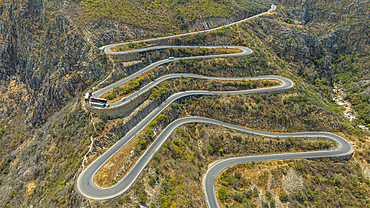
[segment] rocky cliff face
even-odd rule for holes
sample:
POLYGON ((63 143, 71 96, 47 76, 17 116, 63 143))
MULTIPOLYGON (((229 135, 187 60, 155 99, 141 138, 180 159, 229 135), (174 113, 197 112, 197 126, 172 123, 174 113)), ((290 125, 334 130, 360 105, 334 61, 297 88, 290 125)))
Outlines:
MULTIPOLYGON (((24 0, 20 1, 1 1, 0 6, 0 82, 0 124, 1 138, 0 143, 2 147, 0 151, 1 160, 0 164, 1 168, 0 180, 2 185, 10 169, 10 162, 19 157, 24 159, 30 157, 29 148, 39 148, 36 158, 39 158, 41 153, 45 152, 47 148, 42 148, 45 143, 30 143, 35 137, 36 129, 43 125, 49 117, 59 111, 69 102, 77 97, 95 81, 111 69, 111 65, 106 56, 99 51, 88 38, 70 19, 63 10, 66 5, 56 1, 53 7, 42 1, 33 1, 24 0)), ((40 166, 34 166, 31 172, 37 172, 40 166)), ((29 167, 21 162, 23 171, 29 167)), ((34 157, 31 162, 26 164, 34 164, 34 157)), ((39 173, 35 173, 35 179, 39 173)))
POLYGON ((254 24, 254 28, 261 38, 270 44, 278 55, 288 61, 298 63, 298 69, 299 75, 304 75, 312 84, 318 78, 326 78, 330 83, 334 80, 335 68, 333 61, 333 56, 340 54, 357 53, 363 56, 369 56, 369 21, 364 16, 368 15, 368 11, 366 5, 367 1, 350 2, 338 1, 290 1, 288 0, 281 3, 282 7, 279 8, 274 15, 276 18, 272 19, 264 18, 257 19, 254 24))
MULTIPOLYGON (((0 55, 0 77, 3 82, 3 90, 4 94, 13 90, 17 91, 25 89, 27 92, 24 97, 14 97, 19 100, 22 114, 25 114, 27 124, 35 125, 43 123, 52 113, 57 111, 69 101, 90 85, 95 80, 108 70, 109 65, 105 56, 99 52, 93 44, 74 24, 62 10, 51 9, 44 5, 43 1, 23 1, 16 3, 12 2, 2 3, 1 33, 0 46, 1 50, 0 55), (9 82, 16 82, 18 85, 10 85, 9 82)), ((9 108, 9 101, 3 100, 2 104, 9 108)))
MULTIPOLYGON (((1 91, 0 106, 0 129, 3 133, 1 143, 5 145, 0 153, 1 157, 12 152, 32 135, 35 129, 39 127, 52 115, 57 112, 70 101, 88 88, 96 85, 99 79, 108 76, 112 72, 120 71, 119 76, 124 76, 131 72, 132 68, 116 64, 108 57, 97 49, 99 46, 120 40, 134 39, 165 34, 166 31, 147 29, 123 23, 116 20, 104 17, 97 17, 86 22, 82 19, 84 11, 80 5, 80 1, 56 0, 46 2, 39 0, 33 1, 27 0, 19 1, 4 1, 0 3, 0 87, 1 91)), ((206 19, 193 22, 188 29, 202 29, 205 24, 209 27, 221 25, 242 17, 260 12, 265 7, 258 7, 258 9, 245 12, 237 12, 225 19, 221 17, 206 19)))
POLYGON ((336 1, 332 0, 328 1, 312 1, 308 0, 302 1, 295 1, 285 0, 281 2, 285 9, 285 13, 288 18, 297 21, 296 23, 304 25, 310 30, 310 32, 318 36, 321 40, 325 48, 331 52, 337 52, 341 53, 345 52, 354 51, 362 53, 366 52, 367 48, 366 45, 370 43, 368 38, 369 30, 369 19, 363 17, 369 16, 368 8, 369 0, 353 1, 336 1), (339 47, 344 43, 350 47, 347 48, 339 47))
POLYGON ((223 25, 260 13, 269 9, 267 2, 260 0, 249 0, 239 1, 235 0, 227 1, 208 0, 201 2, 192 0, 186 1, 148 1, 144 0, 140 1, 132 1, 124 0, 120 1, 108 0, 103 1, 93 0, 82 0, 75 3, 71 3, 72 7, 69 7, 69 13, 75 22, 88 31, 95 44, 102 45, 111 42, 146 38, 165 35, 171 35, 175 33, 183 33, 189 31, 194 31, 207 29, 223 25))
MULTIPOLYGON (((114 206, 118 199, 101 202, 91 202, 80 197, 74 188, 74 183, 81 169, 81 165, 93 138, 102 137, 96 145, 103 149, 119 138, 118 132, 108 131, 117 121, 108 121, 103 117, 94 116, 84 110, 79 101, 82 92, 112 74, 109 82, 131 73, 152 60, 145 60, 130 67, 101 53, 96 47, 119 40, 152 37, 161 31, 120 23, 107 17, 97 18, 82 25, 79 15, 82 10, 78 5, 79 1, 61 1, 22 0, 0 2, 0 129, 1 140, 0 145, 0 201, 6 205, 16 207, 29 205, 40 206, 114 206)), ((250 127, 280 130, 306 130, 318 129, 345 130, 340 116, 327 108, 327 100, 317 94, 322 92, 310 86, 325 77, 329 84, 335 80, 336 69, 333 61, 336 54, 347 54, 356 53, 365 57, 369 55, 369 28, 368 19, 362 17, 367 13, 366 6, 367 1, 349 2, 339 1, 296 1, 284 0, 275 13, 224 31, 219 31, 222 35, 208 34, 204 37, 193 38, 199 44, 227 44, 246 45, 254 50, 253 56, 241 59, 223 59, 210 61, 203 65, 199 62, 177 63, 170 66, 175 70, 224 76, 283 73, 296 81, 297 87, 292 93, 288 92, 277 99, 272 95, 254 96, 250 99, 234 97, 225 99, 219 98, 214 102, 194 102, 192 108, 186 109, 191 113, 223 119, 227 122, 239 115, 246 115, 236 119, 242 125, 253 123, 250 127), (204 109, 205 105, 215 106, 216 114, 211 110, 204 109), (313 99, 307 103, 308 97, 313 99)), ((218 18, 195 21, 189 28, 195 30, 226 23, 233 19, 218 18)), ((132 191, 127 195, 132 207, 138 200, 138 193, 132 191)), ((186 38, 169 42, 175 44, 189 44, 186 38)), ((128 122, 115 130, 128 129, 135 122, 128 122)), ((98 154, 98 148, 93 147, 93 155, 98 154)), ((199 171, 194 178, 196 182, 201 175, 199 171)), ((238 13, 235 19, 249 13, 238 13)), ((119 198, 118 203, 123 206, 123 201, 119 198)), ((158 188, 162 181, 157 181, 158 188)), ((347 64, 348 69, 354 65, 347 64)), ((137 181, 141 184, 147 182, 137 181)), ((174 32, 170 30, 162 32, 174 32)))
MULTIPOLYGON (((22 89, 11 89, 4 83, 14 80, 27 89, 27 96, 16 103, 23 103, 22 112, 27 124, 36 125, 44 123, 48 117, 57 111, 69 101, 114 67, 104 54, 98 51, 97 47, 111 42, 148 37, 166 34, 164 30, 147 29, 133 25, 128 25, 114 19, 110 19, 102 16, 91 19, 87 22, 83 22, 84 11, 79 1, 54 1, 44 2, 40 0, 35 1, 24 0, 17 2, 4 2, 0 4, 0 38, 0 78, 3 82, 3 92, 22 89)), ((257 5, 256 9, 248 11, 238 9, 232 16, 225 18, 220 17, 196 20, 189 25, 189 30, 197 30, 222 25, 266 10, 267 6, 257 5)), ((3 104, 10 108, 9 101, 3 100, 3 104)))
MULTIPOLYGON (((42 201, 41 204, 62 203, 62 195, 72 192, 69 186, 74 182, 69 182, 77 169, 69 165, 77 167, 88 148, 90 137, 103 132, 104 128, 101 122, 96 123, 90 119, 89 114, 85 114, 78 102, 83 91, 97 84, 98 80, 110 74, 111 71, 118 71, 123 68, 122 76, 127 75, 131 69, 114 63, 111 59, 97 49, 99 46, 119 40, 151 37, 156 34, 163 35, 160 30, 151 30, 124 24, 120 24, 107 18, 97 18, 92 21, 81 24, 79 20, 79 15, 82 11, 78 5, 79 1, 62 1, 23 0, 19 1, 0 1, 0 132, 1 136, 0 165, 0 192, 2 204, 6 204, 12 201, 14 206, 19 206, 23 204, 37 204, 42 194, 47 192, 55 197, 56 202, 42 201), (46 126, 53 132, 44 136, 39 134, 46 126), (27 202, 19 200, 22 196, 16 192, 31 196, 27 202), (46 174, 50 170, 52 178, 46 179, 46 174), (60 178, 62 185, 58 187, 54 186, 60 178), (52 115, 52 122, 45 124, 52 115), (62 169, 61 175, 55 174, 62 169), (65 110, 60 112, 65 105, 65 110), (55 163, 54 167, 49 165, 55 163)), ((228 18, 212 18, 196 22, 192 25, 190 29, 200 29, 224 24, 250 14, 243 12, 228 18)), ((67 202, 72 206, 73 201, 67 202)))

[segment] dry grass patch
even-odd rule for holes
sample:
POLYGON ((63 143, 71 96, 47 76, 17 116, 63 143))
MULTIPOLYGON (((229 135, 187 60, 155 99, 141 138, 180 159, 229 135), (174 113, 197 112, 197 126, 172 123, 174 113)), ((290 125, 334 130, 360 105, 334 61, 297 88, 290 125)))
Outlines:
POLYGON ((34 189, 36 188, 35 183, 34 181, 30 181, 27 183, 26 190, 26 194, 28 195, 32 194, 34 189))

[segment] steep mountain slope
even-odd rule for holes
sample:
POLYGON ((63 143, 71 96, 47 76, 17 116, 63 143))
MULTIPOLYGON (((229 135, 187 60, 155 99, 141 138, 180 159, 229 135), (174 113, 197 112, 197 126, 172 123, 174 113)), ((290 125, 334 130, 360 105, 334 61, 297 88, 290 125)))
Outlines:
POLYGON ((369 87, 366 85, 370 77, 369 66, 369 59, 370 53, 369 42, 370 27, 368 1, 305 1, 301 4, 290 1, 283 1, 283 4, 287 6, 285 10, 280 10, 281 14, 278 20, 283 23, 276 28, 274 24, 269 27, 275 28, 271 30, 267 27, 261 35, 266 36, 265 40, 269 41, 276 52, 287 61, 292 61, 298 64, 298 75, 315 85, 320 93, 330 99, 331 99, 329 88, 333 88, 334 83, 338 84, 347 92, 346 97, 353 105, 359 119, 355 122, 362 125, 369 125, 370 104, 369 87))
MULTIPOLYGON (((1 110, 0 120, 1 126, 1 174, 0 179, 2 184, 5 180, 3 177, 11 176, 10 169, 19 161, 18 157, 23 158, 28 156, 22 155, 32 146, 37 134, 37 129, 43 126, 49 117, 59 111, 69 102, 93 84, 96 85, 95 81, 106 76, 117 67, 111 59, 99 51, 95 45, 108 43, 116 38, 123 41, 123 37, 116 37, 108 32, 112 28, 116 31, 117 22, 108 20, 101 21, 103 16, 88 20, 89 22, 82 22, 82 17, 88 14, 80 10, 82 2, 66 1, 35 1, 24 0, 20 1, 0 1, 0 48, 1 110), (99 39, 92 35, 102 31, 100 26, 104 26, 104 30, 108 28, 105 39, 103 34, 98 34, 99 39)), ((241 15, 248 15, 259 12, 253 8, 244 14, 239 14, 232 12, 217 15, 218 18, 232 18, 228 21, 236 19, 241 15)), ((150 35, 152 34, 134 26, 129 38, 136 38, 150 35)), ((120 34, 131 29, 122 21, 120 27, 125 28, 120 34)), ((192 27, 197 27, 204 24, 194 22, 192 27)), ((8 189, 4 188, 3 196, 7 196, 8 189)), ((156 34, 163 35, 165 34, 157 29, 156 34)), ((122 76, 129 72, 124 68, 122 76)), ((265 9, 262 4, 256 3, 262 5, 259 10, 265 9)), ((230 5, 224 1, 223 6, 230 5)), ((207 14, 211 18, 214 14, 207 14)), ((41 149, 41 144, 36 145, 41 149)))
POLYGON ((193 0, 189 1, 147 1, 143 0, 137 2, 108 0, 110 1, 101 1, 87 0, 80 2, 80 5, 84 11, 84 17, 89 19, 106 18, 112 18, 122 23, 133 25, 139 27, 158 30, 158 29, 165 30, 173 27, 178 30, 185 30, 191 27, 195 27, 194 23, 207 21, 211 20, 209 25, 205 22, 204 27, 215 27, 217 23, 217 18, 226 22, 232 21, 236 19, 241 19, 252 13, 259 12, 256 11, 269 8, 260 1, 216 1, 212 0, 204 1, 197 1, 193 0))
MULTIPOLYGON (((111 42, 150 37, 219 25, 266 10, 266 3, 258 1, 230 1, 206 1, 208 7, 203 9, 200 1, 180 2, 145 1, 123 4, 117 1, 35 1, 24 0, 16 2, 4 1, 0 3, 0 44, 1 107, 0 200, 4 206, 65 207, 91 206, 98 207, 114 206, 133 207, 141 205, 170 207, 168 206, 205 207, 205 200, 200 189, 200 177, 212 161, 242 153, 236 142, 222 145, 232 138, 221 128, 207 134, 208 139, 204 139, 201 132, 206 131, 203 126, 189 126, 182 129, 191 135, 190 143, 180 145, 187 150, 179 155, 175 146, 177 142, 170 142, 158 152, 158 157, 150 163, 132 189, 118 198, 104 201, 88 201, 77 194, 74 185, 86 155, 88 163, 120 138, 119 127, 129 122, 133 115, 114 120, 87 112, 81 103, 82 92, 110 76, 109 83, 132 72, 121 60, 102 54, 97 47, 111 42), (208 152, 209 145, 218 151, 223 146, 226 154, 208 152), (221 133, 225 139, 213 140, 208 138, 220 138, 221 133), (170 17, 160 15, 166 10, 170 17), (130 6, 130 11, 126 13, 123 8, 130 6), (191 11, 184 8, 194 4, 191 11), (200 148, 193 148, 201 142, 200 148)), ((245 45, 254 49, 254 54, 245 58, 176 63, 161 67, 162 71, 178 72, 183 71, 218 76, 277 74, 291 78, 297 85, 294 90, 280 94, 201 98, 174 105, 164 113, 167 117, 157 129, 188 112, 194 115, 206 116, 235 124, 275 131, 304 131, 321 130, 341 132, 354 143, 357 153, 345 171, 368 193, 369 165, 369 156, 367 135, 355 126, 369 123, 370 108, 369 87, 369 42, 368 1, 321 1, 282 1, 274 14, 214 33, 173 40, 172 44, 235 45, 245 45), (344 118, 340 107, 333 103, 331 90, 336 82, 347 91, 347 98, 353 104, 359 119, 352 123, 344 118), (347 171, 351 167, 360 167, 357 172, 347 171)), ((152 91, 153 98, 160 102, 170 94, 167 90, 180 83, 182 89, 186 89, 186 84, 172 81, 159 86, 152 91)), ((271 151, 258 140, 250 137, 245 144, 261 147, 249 153, 262 153, 271 151)), ((356 206, 364 206, 369 203, 368 198, 361 198, 356 206)), ((171 140, 178 138, 185 141, 186 134, 177 134, 171 140)), ((139 153, 146 146, 137 144, 139 153)), ((343 182, 339 188, 348 189, 343 182)), ((320 202, 308 201, 311 206, 320 202)), ((296 200, 290 203, 304 204, 296 200)), ((331 175, 333 169, 326 172, 331 175)), ((295 167, 294 160, 290 166, 295 167)))
MULTIPOLYGON (((59 1, 33 1, 23 0, 21 1, 5 1, 0 3, 0 45, 1 51, 0 56, 1 101, 0 118, 2 137, 0 142, 4 147, 0 153, 1 157, 12 152, 28 138, 32 137, 34 130, 42 124, 53 114, 58 111, 81 92, 85 90, 100 78, 107 76, 110 71, 119 71, 114 63, 105 55, 98 50, 96 45, 106 44, 114 40, 134 39, 153 35, 153 33, 141 29, 136 31, 138 25, 130 26, 125 22, 106 19, 103 12, 100 16, 93 16, 89 15, 89 11, 81 10, 81 5, 89 2, 59 1), (112 30, 120 34, 125 34, 129 37, 115 36, 112 30), (91 16, 90 19, 84 20, 84 16, 91 16)), ((220 18, 228 17, 232 20, 262 11, 266 6, 259 2, 254 3, 261 6, 248 10, 242 15, 236 12, 230 11, 216 15, 220 18)), ((192 23, 193 27, 201 26, 206 21, 192 23)), ((164 31, 157 29, 156 34, 165 35, 164 31)), ((125 76, 127 70, 124 69, 119 76, 125 76)), ((227 2, 222 2, 224 6, 231 5, 227 2)), ((214 23, 221 24, 225 23, 220 20, 214 23)), ((201 5, 195 2, 191 5, 201 5)), ((208 17, 214 17, 212 12, 208 17)), ((141 14, 135 18, 144 17, 141 14)), ((157 8, 157 12, 164 11, 157 8)), ((239 8, 235 2, 232 4, 239 8)))

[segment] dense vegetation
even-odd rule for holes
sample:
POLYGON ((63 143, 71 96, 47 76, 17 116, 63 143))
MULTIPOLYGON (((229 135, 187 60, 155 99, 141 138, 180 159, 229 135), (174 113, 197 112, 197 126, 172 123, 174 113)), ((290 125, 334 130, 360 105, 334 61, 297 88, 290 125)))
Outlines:
MULTIPOLYGON (((98 175, 94 182, 100 186, 110 186, 123 177, 125 172, 131 168, 134 164, 134 162, 127 162, 128 160, 132 161, 136 161, 153 141, 155 140, 155 136, 159 131, 167 126, 172 120, 171 118, 177 117, 181 115, 173 111, 173 115, 167 115, 163 113, 161 114, 153 121, 136 137, 128 144, 128 148, 124 148, 116 155, 109 160, 105 165, 114 164, 108 169, 104 168, 97 172, 98 175), (125 154, 128 154, 127 149, 134 150, 134 154, 128 158, 130 159, 125 158, 125 154), (115 169, 117 165, 121 168, 116 169, 117 173, 110 169, 115 169)), ((152 93, 148 100, 153 100, 155 99, 161 102, 168 96, 177 92, 181 92, 187 90, 227 90, 232 91, 239 90, 254 89, 258 87, 266 87, 280 84, 276 80, 238 81, 239 82, 212 81, 199 79, 185 78, 181 78, 163 82, 152 90, 152 93)), ((302 138, 298 139, 290 139, 286 140, 286 143, 292 144, 290 148, 306 150, 321 148, 326 148, 333 147, 333 144, 331 144, 326 141, 315 142, 306 144, 301 143, 302 138)), ((283 150, 280 146, 280 150, 285 151, 283 150)), ((238 138, 239 141, 242 138, 238 138)))
POLYGON ((345 99, 347 99, 352 105, 357 114, 358 118, 357 122, 366 125, 370 128, 370 96, 369 85, 370 81, 363 78, 369 77, 370 71, 369 73, 370 63, 370 52, 366 55, 362 55, 353 53, 346 55, 342 55, 338 54, 334 56, 334 60, 333 61, 336 67, 335 80, 341 83, 346 90, 346 94, 345 99))
POLYGON ((328 206, 345 207, 366 207, 370 205, 369 191, 370 185, 370 180, 366 178, 360 167, 360 164, 355 162, 332 162, 328 160, 319 161, 299 160, 285 160, 283 161, 261 162, 240 164, 227 169, 220 174, 216 181, 217 193, 221 207, 243 207, 243 204, 248 204, 249 207, 257 207, 258 201, 262 201, 262 207, 271 207, 285 205, 296 207, 324 207, 328 206), (259 172, 257 178, 255 172, 259 172))
POLYGON ((363 17, 369 15, 368 8, 365 1, 354 2, 352 1, 341 2, 333 1, 308 1, 304 4, 309 4, 310 9, 305 10, 299 10, 301 5, 297 5, 297 1, 284 0, 283 2, 289 5, 286 9, 278 10, 275 15, 275 21, 261 18, 251 23, 254 27, 256 32, 266 41, 270 43, 276 54, 281 58, 287 62, 294 63, 294 74, 298 76, 308 84, 309 89, 318 93, 327 101, 332 102, 332 91, 334 84, 338 84, 338 86, 346 91, 346 99, 351 102, 358 118, 355 122, 357 124, 369 125, 369 80, 369 43, 365 41, 368 37, 369 31, 369 19, 363 17), (331 10, 336 11, 330 13, 331 10), (290 21, 286 21, 288 17, 290 21))
POLYGON ((75 106, 68 106, 60 112, 52 117, 46 124, 45 128, 35 134, 36 138, 28 144, 20 154, 18 161, 9 166, 9 163, 16 158, 11 158, 2 163, 0 166, 1 173, 0 178, 1 185, 8 184, 12 186, 3 197, 2 200, 4 207, 19 207, 23 202, 14 199, 27 197, 28 204, 37 204, 38 201, 43 200, 49 204, 70 204, 70 202, 66 202, 67 195, 70 196, 74 191, 74 176, 79 170, 85 155, 88 150, 90 136, 100 135, 105 128, 106 122, 101 121, 95 124, 90 120, 92 117, 90 113, 82 110, 80 103, 75 106), (27 168, 27 171, 16 171, 23 168, 27 168), (27 183, 18 183, 22 180, 27 181, 27 183), (61 193, 69 193, 61 196, 61 193))
POLYGON ((122 23, 129 24, 137 27, 141 27, 151 29, 164 29, 174 27, 175 31, 182 31, 187 30, 198 20, 202 20, 204 21, 214 17, 227 18, 241 18, 245 15, 257 14, 259 11, 267 10, 268 6, 265 2, 260 0, 254 1, 246 1, 234 0, 230 1, 220 0, 193 0, 189 1, 177 0, 171 0, 167 1, 163 0, 158 0, 154 1, 148 0, 141 0, 136 2, 111 0, 82 0, 80 5, 84 11, 84 16, 86 19, 105 18, 113 18, 122 23), (243 14, 245 10, 248 14, 243 14))
MULTIPOLYGON (((299 150, 298 146, 285 145, 287 140, 283 139, 262 137, 243 133, 218 126, 207 124, 186 124, 176 130, 173 134, 171 139, 166 142, 158 153, 154 156, 153 160, 149 166, 149 169, 155 169, 152 173, 148 174, 147 179, 151 188, 160 192, 154 199, 156 207, 169 207, 173 206, 198 207, 205 207, 205 200, 198 197, 191 197, 202 195, 200 180, 203 174, 208 169, 208 164, 217 159, 227 158, 236 155, 257 154, 267 152, 274 152, 299 150)), ((302 140, 303 146, 308 144, 302 140)))
MULTIPOLYGON (((334 146, 327 141, 283 140, 276 138, 263 139, 204 124, 190 124, 179 128, 160 150, 128 192, 114 199, 102 201, 88 201, 76 193, 74 185, 82 167, 98 156, 117 139, 110 127, 128 122, 126 117, 110 120, 103 116, 87 113, 79 101, 82 90, 97 85, 96 79, 104 80, 112 74, 122 73, 111 79, 118 79, 131 73, 125 65, 98 51, 95 46, 123 40, 166 35, 218 25, 267 10, 268 4, 264 2, 191 1, 187 2, 159 1, 147 1, 131 2, 108 0, 56 1, 22 1, 0 3, 0 45, 1 105, 0 196, 2 204, 9 207, 33 206, 56 207, 120 206, 125 207, 149 206, 176 207, 205 207, 206 203, 201 188, 200 178, 210 163, 218 159, 240 155, 320 149, 334 146), (89 161, 82 162, 87 152, 89 161), (60 111, 67 102, 71 103, 60 111)), ((356 124, 369 124, 369 83, 368 2, 363 0, 357 1, 304 1, 283 0, 275 13, 235 26, 210 33, 170 40, 168 44, 195 45, 245 45, 255 52, 249 57, 194 61, 186 60, 164 66, 148 74, 149 80, 167 73, 183 72, 217 76, 252 76, 268 74, 276 74, 291 78, 296 84, 294 89, 284 92, 275 92, 257 95, 197 97, 174 104, 144 131, 136 147, 137 153, 145 148, 164 125, 179 117, 188 114, 208 117, 239 125, 273 131, 307 131, 322 130, 335 132, 348 138, 355 146, 355 157, 349 161, 333 163, 326 161, 292 161, 242 165, 248 172, 227 173, 222 179, 217 194, 225 204, 258 205, 257 196, 259 192, 254 189, 232 190, 237 182, 254 184, 263 191, 264 205, 291 204, 299 206, 352 206, 359 207, 369 205, 369 140, 356 124), (343 117, 341 108, 333 102, 331 90, 336 82, 346 91, 346 99, 350 101, 359 119, 352 123, 343 117), (301 175, 304 182, 300 189, 290 191, 289 187, 272 191, 265 188, 270 175, 279 179, 289 175, 301 175), (242 179, 258 173, 255 184, 242 179), (272 169, 271 174, 261 170, 260 164, 272 169)), ((152 91, 151 99, 161 101, 177 90, 208 88, 201 80, 179 79, 160 85, 152 91), (177 82, 182 89, 172 89, 177 82)), ((244 86, 232 83, 221 87, 236 89, 244 86)), ((133 82, 131 87, 125 91, 138 89, 138 84, 133 82)), ((146 46, 139 44, 129 46, 133 48, 146 46)))

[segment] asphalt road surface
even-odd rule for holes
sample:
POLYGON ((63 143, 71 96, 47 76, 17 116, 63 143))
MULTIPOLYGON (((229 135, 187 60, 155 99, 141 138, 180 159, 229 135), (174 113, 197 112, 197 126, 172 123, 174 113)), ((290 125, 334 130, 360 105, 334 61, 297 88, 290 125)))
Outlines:
MULTIPOLYGON (((80 175, 77 181, 77 188, 80 194, 88 198, 97 200, 100 199, 105 199, 112 198, 119 195, 124 192, 129 188, 152 157, 155 152, 160 147, 167 136, 159 136, 137 162, 133 168, 128 172, 124 178, 111 188, 103 189, 99 188, 93 183, 93 179, 97 171, 117 152, 123 147, 138 133, 142 130, 162 112, 165 108, 178 99, 192 95, 223 95, 246 94, 270 91, 284 90, 292 88, 294 84, 290 79, 278 76, 270 75, 266 76, 245 78, 227 78, 232 80, 241 79, 247 80, 264 79, 274 79, 279 80, 282 84, 277 86, 247 90, 233 91, 188 91, 176 93, 169 97, 132 129, 123 137, 102 155, 90 164, 80 175)), ((200 119, 205 119, 207 118, 189 117, 187 121, 195 122, 200 119)), ((193 75, 202 78, 207 78, 209 77, 198 75, 193 75)), ((226 78, 222 78, 212 77, 212 79, 226 79, 226 78)), ((167 127, 163 132, 168 132, 167 127)), ((140 91, 146 89, 142 88, 140 91)), ((224 122, 219 122, 220 124, 224 122)))
MULTIPOLYGON (((225 127, 246 132, 265 136, 274 137, 278 136, 282 138, 287 137, 324 137, 332 139, 338 143, 338 148, 335 150, 277 154, 240 157, 232 158, 220 161, 211 166, 204 176, 202 182, 207 201, 209 207, 219 207, 215 193, 214 184, 218 173, 224 169, 232 165, 243 162, 274 160, 297 158, 301 158, 334 157, 338 156, 351 155, 354 151, 352 145, 344 138, 335 134, 327 132, 316 132, 286 133, 282 134, 259 131, 230 124, 209 118, 197 117, 192 116, 178 119, 169 124, 158 136, 136 163, 125 176, 125 177, 112 187, 104 189, 99 187, 94 184, 93 179, 99 169, 116 153, 122 148, 138 133, 143 129, 163 111, 169 105, 180 98, 192 95, 207 95, 246 94, 270 91, 285 90, 292 88, 295 84, 290 80, 283 77, 271 75, 265 76, 231 78, 211 77, 193 74, 170 74, 161 77, 150 83, 127 97, 125 101, 118 101, 111 104, 111 108, 124 104, 144 92, 151 89, 159 83, 169 79, 183 76, 203 79, 226 80, 235 80, 275 79, 280 81, 281 85, 272 87, 248 90, 232 91, 189 91, 177 93, 169 97, 109 149, 94 161, 85 169, 81 173, 77 181, 77 190, 83 196, 90 199, 97 200, 109 199, 120 195, 129 189, 144 168, 170 135, 178 126, 191 122, 208 123, 225 126, 225 127)), ((197 59, 227 57, 243 56, 251 54, 252 50, 248 48, 239 46, 185 46, 188 48, 192 47, 201 48, 237 48, 243 51, 241 53, 233 54, 226 54, 178 58, 162 60, 154 63, 123 79, 116 82, 93 93, 93 97, 98 97, 111 90, 115 87, 123 84, 143 73, 152 69, 158 66, 182 59, 197 59)), ((255 16, 227 25, 217 28, 202 31, 157 38, 144 40, 144 42, 166 39, 208 32, 227 27, 270 13, 277 8, 272 5, 270 10, 255 16)), ((151 47, 121 52, 112 52, 110 48, 128 43, 120 43, 101 47, 101 49, 108 54, 116 54, 133 53, 141 51, 158 50, 158 49, 179 47, 184 48, 184 46, 161 46, 151 47)), ((133 41, 132 43, 143 42, 141 41, 133 41)))
MULTIPOLYGON (((111 90, 115 87, 126 83, 140 75, 158 66, 183 59, 199 59, 212 58, 245 56, 250 54, 254 51, 248 48, 240 46, 185 46, 187 47, 181 46, 159 46, 155 47, 151 47, 143 49, 138 49, 139 51, 148 50, 154 50, 166 48, 231 48, 235 49, 236 48, 241 50, 241 53, 229 54, 212 55, 204 56, 198 56, 178 58, 161 60, 154 63, 120 80, 97 91, 93 92, 93 97, 100 97, 105 93, 111 90)), ((115 107, 122 105, 127 102, 128 102, 133 98, 144 92, 154 86, 158 83, 163 80, 163 77, 155 80, 155 82, 152 82, 145 86, 144 87, 145 90, 142 89, 133 93, 126 97, 126 101, 118 101, 110 104, 110 108, 115 107)), ((172 74, 165 77, 169 79, 169 77, 175 78, 177 77, 181 77, 181 75, 189 77, 200 77, 200 75, 182 74, 178 76, 172 74)), ((223 80, 232 80, 227 78, 223 78, 223 80)), ((243 80, 242 78, 237 80, 243 80)), ((124 53, 123 51, 119 53, 124 53)), ((216 78, 219 79, 221 78, 216 78)))

